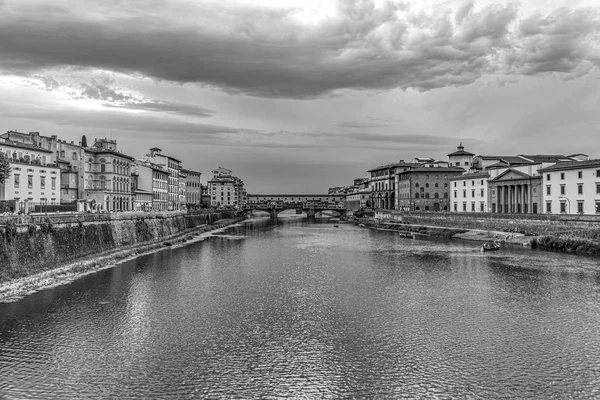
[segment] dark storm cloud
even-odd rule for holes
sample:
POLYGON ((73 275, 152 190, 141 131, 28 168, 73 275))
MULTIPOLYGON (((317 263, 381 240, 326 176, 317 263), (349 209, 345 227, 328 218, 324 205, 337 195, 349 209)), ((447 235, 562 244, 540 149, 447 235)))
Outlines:
POLYGON ((6 3, 0 18, 0 69, 20 74, 61 67, 98 68, 180 83, 194 83, 257 96, 270 97, 307 98, 321 96, 345 89, 372 89, 411 88, 421 91, 471 83, 485 73, 522 74, 534 75, 561 72, 567 77, 576 77, 586 73, 600 61, 593 53, 599 25, 597 9, 576 10, 562 9, 546 16, 536 14, 517 21, 517 7, 510 5, 490 5, 476 10, 470 3, 452 10, 443 7, 423 13, 412 10, 408 4, 374 6, 372 1, 339 1, 336 15, 307 28, 293 18, 294 9, 274 10, 250 6, 232 6, 228 3, 205 5, 179 3, 169 10, 163 1, 155 0, 151 6, 141 2, 88 2, 47 8, 21 6, 19 2, 6 3), (518 22, 518 28, 511 32, 511 26, 518 22))

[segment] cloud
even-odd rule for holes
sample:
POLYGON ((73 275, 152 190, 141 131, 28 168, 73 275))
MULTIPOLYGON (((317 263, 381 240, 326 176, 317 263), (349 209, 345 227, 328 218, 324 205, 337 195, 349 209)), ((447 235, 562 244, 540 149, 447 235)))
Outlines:
POLYGON ((597 8, 579 9, 560 9, 546 15, 519 16, 516 6, 494 4, 481 7, 468 3, 456 7, 443 4, 424 11, 413 4, 384 2, 381 6, 370 0, 339 1, 332 15, 309 25, 298 19, 298 10, 291 8, 275 9, 252 4, 183 2, 174 5, 158 0, 150 7, 141 2, 119 2, 115 4, 97 1, 82 3, 73 1, 49 8, 28 7, 14 0, 7 3, 0 19, 0 69, 19 74, 64 67, 98 68, 178 83, 193 83, 232 92, 272 98, 310 98, 330 95, 345 90, 361 90, 414 89, 420 91, 472 83, 484 74, 531 75, 558 73, 572 79, 585 74, 600 63, 598 48, 599 12, 597 8))

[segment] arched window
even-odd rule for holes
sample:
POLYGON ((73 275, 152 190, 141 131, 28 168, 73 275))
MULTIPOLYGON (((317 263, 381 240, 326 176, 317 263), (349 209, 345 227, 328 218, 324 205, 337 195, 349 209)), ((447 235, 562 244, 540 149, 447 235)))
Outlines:
POLYGON ((417 205, 415 208, 416 211, 419 211, 420 209, 419 205, 418 207, 417 205))
POLYGON ((99 160, 100 164, 100 172, 105 173, 106 171, 106 160, 103 158, 99 160))
POLYGON ((100 189, 102 190, 106 190, 106 178, 105 176, 101 176, 99 177, 100 181, 100 189))
POLYGON ((439 195, 436 191, 436 193, 434 193, 434 198, 437 198, 435 199, 439 198, 439 195))
POLYGON ((429 210, 429 206, 425 206, 425 211, 428 211, 429 210))
POLYGON ((94 185, 93 178, 92 176, 89 176, 87 180, 87 188, 90 189, 94 189, 94 185))
POLYGON ((426 188, 429 188, 429 183, 426 183, 425 187, 426 185, 426 188))
POLYGON ((444 183, 444 187, 448 187, 448 183, 444 183))
POLYGON ((437 187, 438 189, 439 185, 436 181, 435 186, 436 189, 437 187))
POLYGON ((430 193, 425 193, 425 198, 429 199, 428 198, 430 197, 429 194, 430 193))
POLYGON ((422 193, 424 193, 424 189, 422 186, 420 189, 421 194, 422 193))
POLYGON ((416 183, 415 186, 417 188, 419 188, 419 183, 416 183))
POLYGON ((420 196, 418 192, 416 193, 415 194, 415 198, 418 199, 419 199, 420 196))

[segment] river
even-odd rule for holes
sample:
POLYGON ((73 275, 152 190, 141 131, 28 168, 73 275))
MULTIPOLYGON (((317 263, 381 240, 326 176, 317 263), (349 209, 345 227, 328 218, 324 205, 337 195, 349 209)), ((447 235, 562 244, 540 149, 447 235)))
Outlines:
POLYGON ((12 303, 0 303, 0 399, 70 399, 91 398, 164 399, 193 398, 262 399, 297 398, 301 399, 492 398, 600 398, 600 266, 599 259, 516 248, 483 254, 476 243, 432 239, 416 240, 401 238, 395 232, 367 230, 346 223, 334 228, 333 222, 281 218, 276 224, 267 219, 254 219, 186 247, 169 248, 84 277, 65 285, 41 291, 12 303))

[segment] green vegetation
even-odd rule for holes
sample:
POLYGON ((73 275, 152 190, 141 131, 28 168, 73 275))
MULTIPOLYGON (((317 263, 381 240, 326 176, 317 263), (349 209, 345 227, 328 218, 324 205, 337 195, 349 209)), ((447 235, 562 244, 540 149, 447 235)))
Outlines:
POLYGON ((9 178, 11 171, 9 160, 4 153, 0 153, 0 184, 4 184, 5 181, 9 178))
POLYGON ((532 247, 563 252, 596 255, 600 255, 600 242, 582 239, 547 236, 542 236, 532 241, 532 247))

